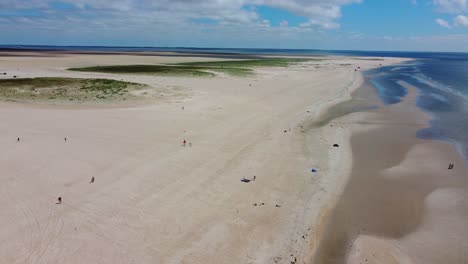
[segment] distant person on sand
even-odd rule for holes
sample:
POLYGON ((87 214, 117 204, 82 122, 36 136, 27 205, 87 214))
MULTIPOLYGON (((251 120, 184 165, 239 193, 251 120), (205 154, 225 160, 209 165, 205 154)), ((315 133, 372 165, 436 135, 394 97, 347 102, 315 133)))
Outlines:
POLYGON ((18 136, 17 141, 18 142, 20 142, 20 138, 18 136))
POLYGON ((65 143, 67 140, 66 136, 64 139, 65 143))
POLYGON ((186 141, 184 138, 183 143, 184 148, 185 147, 187 142, 186 141))
POLYGON ((62 198, 60 197, 58 197, 58 202, 55 204, 61 204, 62 200, 62 198))
POLYGON ((95 179, 96 178, 92 177, 90 183, 94 183, 95 179))

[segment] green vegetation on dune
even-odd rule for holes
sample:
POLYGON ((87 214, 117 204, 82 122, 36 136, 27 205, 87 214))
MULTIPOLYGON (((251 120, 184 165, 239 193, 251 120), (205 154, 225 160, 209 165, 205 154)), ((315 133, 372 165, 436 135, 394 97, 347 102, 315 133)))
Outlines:
POLYGON ((304 62, 317 59, 305 59, 283 58, 270 58, 268 59, 238 60, 224 61, 215 61, 193 62, 159 65, 124 65, 98 66, 79 68, 73 68, 67 69, 72 71, 93 72, 112 73, 116 74, 120 73, 125 74, 150 74, 163 75, 186 76, 203 76, 208 77, 213 76, 217 73, 223 73, 236 76, 244 76, 253 74, 253 68, 258 67, 286 67, 292 64, 297 63, 304 62))
POLYGON ((174 64, 177 65, 183 65, 201 67, 241 67, 239 68, 248 67, 286 67, 292 64, 297 63, 310 61, 318 59, 288 58, 270 58, 266 59, 259 59, 241 60, 219 61, 192 62, 174 64))
POLYGON ((129 90, 134 90, 146 87, 140 84, 106 79, 89 79, 67 78, 44 77, 42 78, 4 79, 0 80, 0 100, 13 101, 34 101, 38 102, 45 101, 60 102, 69 101, 84 102, 116 100, 125 100, 130 99, 135 96, 129 94, 129 90))
POLYGON ((67 69, 73 71, 91 72, 114 73, 125 73, 148 74, 171 75, 181 75, 204 76, 212 76, 213 74, 194 67, 188 66, 178 66, 156 65, 113 65, 111 66, 98 66, 79 68, 73 68, 67 69))

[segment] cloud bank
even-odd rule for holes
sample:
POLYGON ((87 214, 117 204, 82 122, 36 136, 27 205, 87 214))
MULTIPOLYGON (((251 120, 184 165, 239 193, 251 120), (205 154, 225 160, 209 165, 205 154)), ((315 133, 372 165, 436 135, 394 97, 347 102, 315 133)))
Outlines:
POLYGON ((468 0, 434 0, 433 3, 438 9, 439 11, 447 13, 463 13, 467 11, 468 9, 468 0))
POLYGON ((134 25, 147 21, 170 22, 178 22, 201 18, 211 19, 220 23, 262 24, 263 20, 255 9, 258 5, 285 10, 299 16, 307 17, 311 21, 306 26, 316 26, 324 28, 336 28, 340 26, 337 21, 341 16, 341 9, 343 5, 359 3, 363 0, 234 0, 116 0, 63 0, 59 2, 50 0, 0 0, 0 9, 7 10, 24 10, 33 9, 38 10, 48 18, 60 18, 63 14, 65 18, 78 19, 83 18, 97 20, 102 24, 114 25, 111 20, 121 20, 134 25))

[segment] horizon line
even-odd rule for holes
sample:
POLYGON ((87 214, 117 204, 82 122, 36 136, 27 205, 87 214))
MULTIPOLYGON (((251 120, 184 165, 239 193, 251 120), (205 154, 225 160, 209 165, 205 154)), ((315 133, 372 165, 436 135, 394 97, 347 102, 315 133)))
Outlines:
POLYGON ((166 49, 199 49, 201 50, 206 49, 229 50, 261 50, 294 51, 313 51, 336 52, 383 52, 406 53, 459 53, 464 54, 468 53, 468 51, 428 51, 406 50, 373 50, 351 49, 329 49, 307 48, 256 48, 234 47, 210 47, 168 46, 133 46, 109 45, 111 46, 103 45, 54 45, 46 44, 48 45, 40 44, 0 44, 0 47, 10 47, 13 49, 21 50, 21 48, 14 48, 14 46, 33 47, 60 47, 81 48, 79 47, 88 48, 143 48, 166 49))

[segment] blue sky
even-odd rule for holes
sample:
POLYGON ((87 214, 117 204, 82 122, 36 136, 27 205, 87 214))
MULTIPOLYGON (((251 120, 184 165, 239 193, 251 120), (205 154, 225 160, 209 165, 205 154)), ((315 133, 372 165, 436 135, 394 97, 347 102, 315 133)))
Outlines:
POLYGON ((468 51, 468 0, 52 0, 0 0, 0 44, 84 45, 145 46, 276 48, 326 49, 391 50, 449 51, 468 51))

